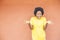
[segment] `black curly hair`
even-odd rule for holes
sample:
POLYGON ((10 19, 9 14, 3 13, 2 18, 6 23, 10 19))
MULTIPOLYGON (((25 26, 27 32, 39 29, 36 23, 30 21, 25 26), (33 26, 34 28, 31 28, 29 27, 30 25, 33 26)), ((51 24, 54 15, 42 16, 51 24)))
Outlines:
POLYGON ((43 16, 44 12, 43 8, 39 7, 36 7, 34 11, 34 15, 36 16, 37 11, 41 11, 41 12, 43 16))

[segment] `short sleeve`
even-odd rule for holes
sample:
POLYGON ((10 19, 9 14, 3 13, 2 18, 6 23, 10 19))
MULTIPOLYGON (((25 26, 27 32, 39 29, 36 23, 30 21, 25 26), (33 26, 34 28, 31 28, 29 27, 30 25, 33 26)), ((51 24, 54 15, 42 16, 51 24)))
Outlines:
POLYGON ((47 21, 45 17, 44 18, 43 25, 46 26, 47 21))
POLYGON ((33 25, 33 16, 30 20, 30 24, 33 25))

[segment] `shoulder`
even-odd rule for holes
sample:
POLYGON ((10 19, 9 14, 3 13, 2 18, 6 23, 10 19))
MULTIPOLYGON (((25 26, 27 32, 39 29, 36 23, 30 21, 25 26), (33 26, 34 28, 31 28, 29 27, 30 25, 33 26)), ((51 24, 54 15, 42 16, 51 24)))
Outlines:
POLYGON ((30 24, 33 25, 34 23, 35 17, 34 16, 30 18, 30 24))
POLYGON ((42 19, 45 20, 46 20, 46 17, 43 16, 42 19))
POLYGON ((46 17, 42 16, 43 19, 46 19, 46 17))
POLYGON ((32 17, 31 18, 31 19, 35 19, 37 17, 34 16, 32 17))

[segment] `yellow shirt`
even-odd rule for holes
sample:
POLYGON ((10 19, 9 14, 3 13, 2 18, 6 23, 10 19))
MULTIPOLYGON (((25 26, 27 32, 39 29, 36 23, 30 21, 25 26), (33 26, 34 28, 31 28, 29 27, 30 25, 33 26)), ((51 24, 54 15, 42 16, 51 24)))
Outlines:
POLYGON ((30 24, 33 25, 32 34, 32 40, 45 40, 45 33, 44 28, 46 24, 46 18, 42 16, 39 20, 36 16, 32 17, 30 20, 30 24))

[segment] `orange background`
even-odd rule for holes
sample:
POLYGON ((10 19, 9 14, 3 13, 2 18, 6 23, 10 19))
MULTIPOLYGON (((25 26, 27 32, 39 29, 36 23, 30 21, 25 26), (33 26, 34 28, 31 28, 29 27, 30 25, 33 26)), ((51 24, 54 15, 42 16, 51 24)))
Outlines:
POLYGON ((47 40, 60 40, 60 0, 0 0, 0 40, 31 40, 31 31, 28 25, 28 23, 27 25, 25 21, 30 19, 31 16, 33 16, 34 8, 39 6, 44 8, 45 12, 44 16, 45 15, 47 19, 47 20, 51 20, 54 24, 52 24, 48 25, 47 29, 46 30, 47 38, 46 36, 47 40))

